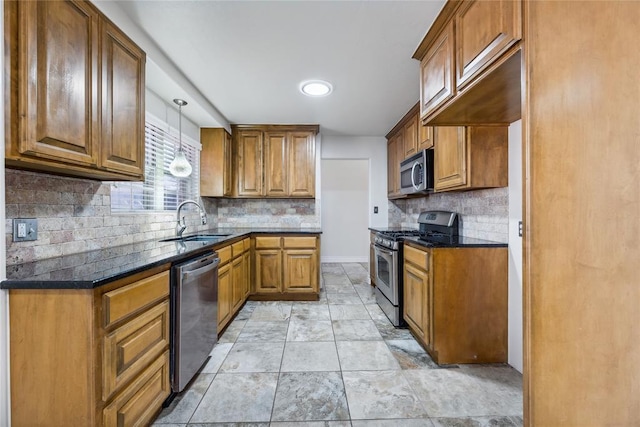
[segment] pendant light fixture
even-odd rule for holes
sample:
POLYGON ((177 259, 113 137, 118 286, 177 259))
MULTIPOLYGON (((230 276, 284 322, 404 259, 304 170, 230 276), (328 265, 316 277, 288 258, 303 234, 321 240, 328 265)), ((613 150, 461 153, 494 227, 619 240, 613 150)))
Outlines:
POLYGON ((188 177, 192 172, 192 167, 186 158, 186 157, 182 148, 182 132, 181 127, 182 115, 181 110, 183 106, 187 105, 187 102, 181 99, 175 99, 172 101, 179 106, 179 148, 172 161, 169 167, 169 172, 174 176, 180 178, 188 177))

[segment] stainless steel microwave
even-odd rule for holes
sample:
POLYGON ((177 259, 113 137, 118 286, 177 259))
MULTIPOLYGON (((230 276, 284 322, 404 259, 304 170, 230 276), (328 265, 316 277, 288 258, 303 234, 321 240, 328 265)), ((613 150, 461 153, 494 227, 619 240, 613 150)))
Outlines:
POLYGON ((400 186, 402 194, 425 194, 433 192, 434 184, 434 149, 427 149, 421 151, 402 161, 400 165, 400 186))

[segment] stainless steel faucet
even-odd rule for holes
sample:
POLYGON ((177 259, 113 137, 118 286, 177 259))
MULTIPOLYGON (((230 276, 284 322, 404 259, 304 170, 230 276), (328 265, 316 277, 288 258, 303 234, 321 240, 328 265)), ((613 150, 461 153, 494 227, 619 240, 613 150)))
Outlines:
POLYGON ((181 238, 183 233, 187 227, 185 223, 185 217, 183 216, 181 221, 180 217, 180 213, 183 206, 187 204, 194 204, 199 208, 200 212, 201 220, 203 225, 206 224, 206 214, 204 210, 200 204, 192 200, 186 200, 179 205, 177 209, 177 215, 176 236, 181 238))

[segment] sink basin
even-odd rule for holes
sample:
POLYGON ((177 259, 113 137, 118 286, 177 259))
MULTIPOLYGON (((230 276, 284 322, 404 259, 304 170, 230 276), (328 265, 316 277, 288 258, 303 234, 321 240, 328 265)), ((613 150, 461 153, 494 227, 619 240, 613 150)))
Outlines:
POLYGON ((196 235, 184 237, 178 237, 166 239, 161 240, 161 242, 172 242, 176 241, 189 242, 213 242, 221 240, 230 234, 204 234, 202 235, 196 235))

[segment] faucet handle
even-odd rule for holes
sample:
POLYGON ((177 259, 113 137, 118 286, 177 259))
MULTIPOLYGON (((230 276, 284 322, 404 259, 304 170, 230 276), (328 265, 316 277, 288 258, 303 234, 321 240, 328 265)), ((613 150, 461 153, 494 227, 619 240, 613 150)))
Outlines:
POLYGON ((201 214, 202 225, 203 224, 204 226, 207 222, 207 219, 205 214, 201 214))

